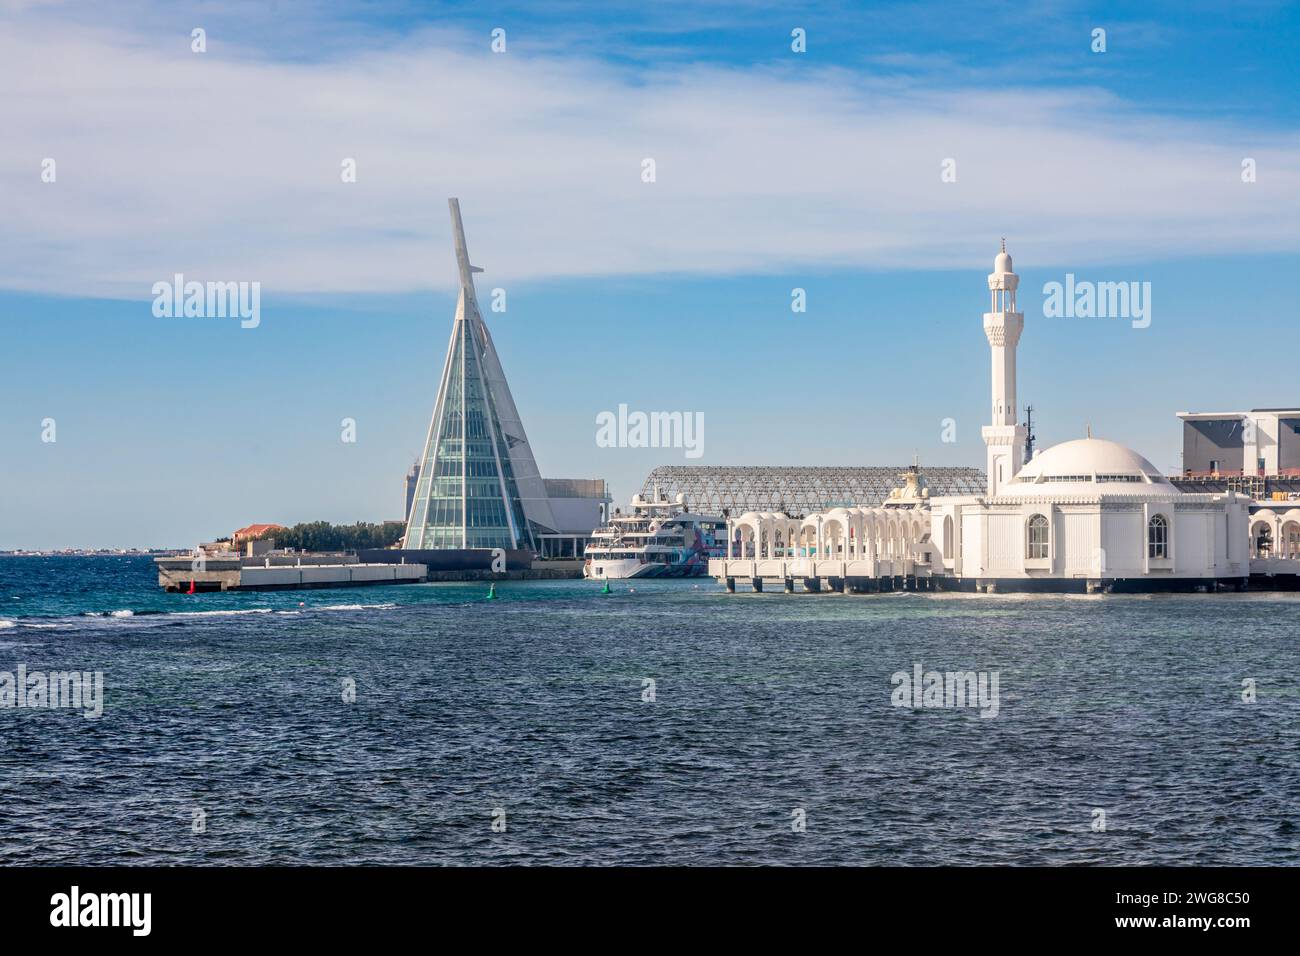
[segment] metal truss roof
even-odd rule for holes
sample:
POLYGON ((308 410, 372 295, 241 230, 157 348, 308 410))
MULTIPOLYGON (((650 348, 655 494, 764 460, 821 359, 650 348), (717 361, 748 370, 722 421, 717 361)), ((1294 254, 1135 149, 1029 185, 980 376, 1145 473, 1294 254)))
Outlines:
MULTIPOLYGON (((901 486, 908 466, 816 467, 790 466, 699 466, 659 466, 648 475, 641 489, 642 497, 652 496, 655 486, 668 498, 684 493, 693 512, 738 516, 749 511, 783 512, 794 517, 841 506, 878 507, 894 488, 901 486)), ((970 467, 922 467, 921 471, 932 496, 982 494, 987 489, 984 471, 970 467)))

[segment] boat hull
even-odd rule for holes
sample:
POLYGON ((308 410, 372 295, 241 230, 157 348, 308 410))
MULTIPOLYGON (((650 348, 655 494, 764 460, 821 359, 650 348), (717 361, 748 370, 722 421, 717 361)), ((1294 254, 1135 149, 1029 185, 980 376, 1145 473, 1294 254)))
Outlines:
POLYGON ((633 579, 701 577, 707 575, 707 558, 701 560, 667 565, 660 563, 642 562, 635 559, 605 560, 589 560, 584 566, 584 577, 597 580, 604 579, 633 579))

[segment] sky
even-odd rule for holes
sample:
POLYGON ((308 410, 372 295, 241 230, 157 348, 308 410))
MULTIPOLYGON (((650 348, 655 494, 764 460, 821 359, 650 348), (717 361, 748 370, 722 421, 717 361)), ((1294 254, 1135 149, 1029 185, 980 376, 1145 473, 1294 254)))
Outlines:
POLYGON ((659 464, 982 464, 989 399, 986 277, 1003 235, 1021 278, 1020 404, 1032 403, 1040 447, 1092 433, 1131 445, 1169 473, 1179 470, 1180 412, 1295 406, 1300 396, 1287 351, 1300 309, 1300 6, 1280 3, 1021 4, 546 3, 72 3, 0 0, 0 532, 0 548, 187 547, 250 523, 400 519, 404 476, 425 438, 455 307, 455 266, 445 199, 458 196, 485 310, 494 288, 505 290, 505 312, 485 312, 543 475, 606 478, 620 502, 659 464), (704 415, 704 451, 599 447, 596 415, 619 408, 704 415), (1150 322, 1046 315, 1044 287, 1065 280, 1135 282, 1150 291, 1150 322), (155 315, 154 283, 186 280, 260 283, 257 326, 228 317, 155 315), (806 312, 792 311, 792 290, 804 289, 806 312))

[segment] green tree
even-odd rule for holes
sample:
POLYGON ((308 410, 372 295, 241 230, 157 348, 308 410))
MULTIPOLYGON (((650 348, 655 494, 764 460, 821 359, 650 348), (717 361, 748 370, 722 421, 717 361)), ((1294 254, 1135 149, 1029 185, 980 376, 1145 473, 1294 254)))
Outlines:
POLYGON ((277 547, 295 550, 312 551, 346 551, 373 548, 387 548, 399 542, 404 534, 405 526, 403 522, 385 522, 378 524, 366 522, 358 522, 352 525, 334 525, 324 520, 297 524, 290 528, 272 529, 261 535, 259 539, 274 539, 277 547))

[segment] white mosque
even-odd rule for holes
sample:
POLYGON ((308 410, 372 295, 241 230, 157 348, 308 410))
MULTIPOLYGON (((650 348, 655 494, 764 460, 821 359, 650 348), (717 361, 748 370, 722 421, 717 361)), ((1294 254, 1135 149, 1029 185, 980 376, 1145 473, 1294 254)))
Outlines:
POLYGON ((1214 584, 1243 585, 1249 575, 1248 534, 1249 498, 1235 493, 1183 493, 1142 455, 1115 442, 1089 437, 1063 443, 1040 452, 1024 465, 1027 429, 1016 422, 1016 352, 1025 317, 1016 307, 1018 277, 1004 245, 988 278, 992 309, 982 319, 992 355, 992 421, 982 432, 987 448, 987 493, 980 496, 937 498, 930 501, 931 534, 946 574, 983 590, 1113 590, 1194 589, 1214 584))
POLYGON ((981 430, 987 447, 987 488, 984 494, 930 498, 919 475, 914 475, 879 508, 840 508, 798 519, 781 514, 751 513, 732 519, 728 559, 711 562, 710 572, 734 589, 736 578, 748 579, 760 590, 764 579, 783 578, 788 591, 800 577, 807 589, 876 590, 908 582, 918 587, 987 591, 1127 591, 1244 588, 1250 574, 1249 510, 1252 499, 1236 493, 1183 493, 1144 457, 1123 445, 1089 436, 1042 450, 1026 463, 1027 429, 1016 421, 1016 353, 1025 318, 1016 305, 1018 278, 1004 244, 988 280, 992 308, 982 319, 992 358, 991 423, 981 430))

